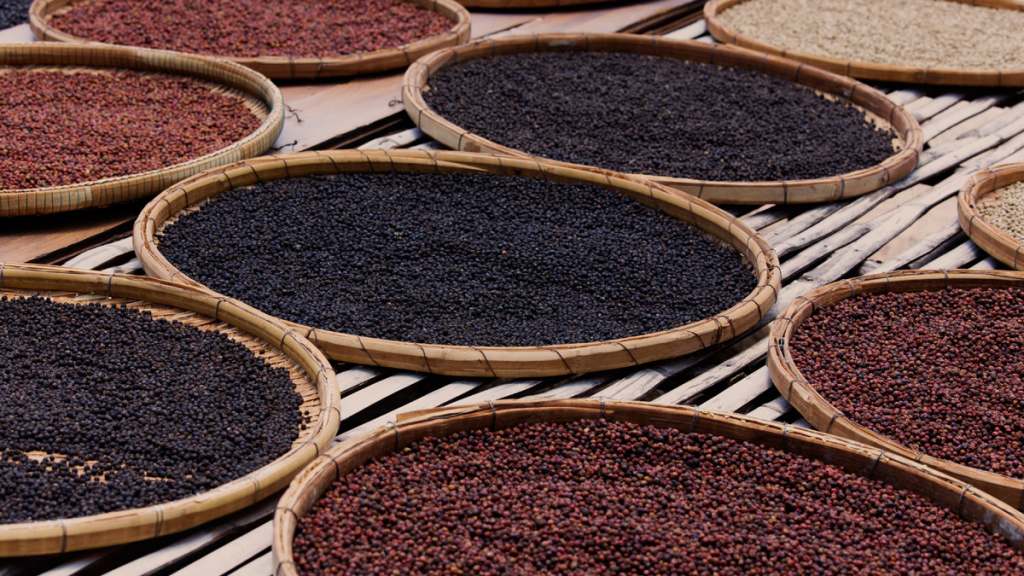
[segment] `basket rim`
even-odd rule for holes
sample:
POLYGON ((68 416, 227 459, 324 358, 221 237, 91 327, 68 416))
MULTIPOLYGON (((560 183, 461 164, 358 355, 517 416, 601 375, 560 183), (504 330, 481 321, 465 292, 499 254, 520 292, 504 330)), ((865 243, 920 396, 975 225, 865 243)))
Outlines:
POLYGON ((207 154, 153 170, 57 186, 0 190, 0 217, 55 213, 122 202, 154 194, 170 183, 175 182, 206 168, 257 155, 267 150, 280 133, 284 123, 284 98, 277 86, 261 74, 231 62, 165 51, 105 45, 77 45, 48 42, 35 42, 27 44, 0 44, 0 68, 19 66, 43 66, 63 68, 120 69, 180 76, 241 91, 263 103, 268 109, 258 128, 243 138, 207 154))
POLYGON ((273 522, 273 570, 277 576, 297 576, 292 544, 298 522, 337 478, 361 466, 365 461, 395 451, 425 436, 443 436, 462 428, 495 428, 527 422, 591 419, 610 419, 639 422, 662 427, 675 427, 747 441, 839 466, 851 473, 921 494, 934 505, 956 510, 963 521, 982 523, 1010 538, 1011 544, 1020 549, 1024 530, 1024 515, 998 499, 962 481, 899 455, 831 435, 786 424, 756 419, 739 414, 702 410, 698 407, 590 399, 564 400, 508 400, 425 410, 399 415, 395 422, 351 438, 335 446, 308 465, 292 482, 278 503, 273 522), (867 463, 861 471, 853 471, 834 460, 837 452, 850 459, 867 463), (984 510, 985 517, 964 517, 964 506, 968 502, 984 510), (949 502, 940 501, 940 494, 926 495, 924 489, 947 492, 949 502), (896 471, 880 476, 876 473, 882 467, 892 467, 896 471))
POLYGON ((859 294, 870 293, 935 291, 955 287, 972 288, 977 287, 1024 286, 1024 276, 1012 271, 955 269, 951 270, 907 270, 869 275, 827 284, 800 296, 771 323, 769 336, 768 369, 775 388, 815 429, 898 454, 970 483, 1019 509, 1024 509, 1024 479, 1017 479, 1003 474, 971 467, 909 448, 896 440, 852 420, 814 389, 800 371, 792 357, 790 343, 793 334, 807 317, 820 309, 859 294))
POLYGON ((459 152, 348 150, 286 154, 240 162, 222 170, 206 172, 164 192, 145 207, 135 222, 133 236, 138 257, 149 274, 198 286, 203 285, 181 273, 159 250, 157 236, 166 222, 182 211, 228 189, 245 187, 259 181, 306 175, 348 172, 435 171, 480 171, 498 175, 514 175, 589 183, 611 188, 689 223, 733 246, 750 265, 757 279, 757 286, 746 297, 715 316, 659 332, 601 341, 540 346, 465 346, 397 341, 343 333, 287 322, 300 329, 330 357, 347 362, 411 370, 424 373, 495 378, 578 374, 637 365, 694 352, 733 338, 755 326, 774 304, 781 284, 781 272, 777 257, 769 245, 744 223, 712 205, 652 183, 609 172, 560 166, 534 159, 520 159, 459 152), (206 189, 213 194, 197 192, 206 189))
POLYGON ((959 221, 962 229, 966 235, 987 253, 1004 264, 1016 270, 1024 270, 1024 245, 1006 231, 985 219, 977 210, 978 202, 986 196, 1014 183, 1024 180, 1024 162, 1000 165, 976 172, 964 185, 959 193, 957 202, 959 221))
MULTIPOLYGON (((633 174, 683 191, 713 203, 746 204, 791 204, 836 201, 865 194, 903 178, 916 168, 924 143, 922 128, 912 114, 890 100, 881 92, 861 82, 791 60, 737 47, 653 36, 617 33, 543 33, 482 39, 464 45, 438 50, 419 59, 408 68, 403 81, 402 98, 408 116, 422 131, 455 150, 487 152, 521 158, 534 156, 527 152, 511 148, 466 130, 444 117, 428 104, 423 96, 432 74, 448 65, 499 54, 568 51, 604 51, 654 53, 683 60, 744 68, 766 73, 840 98, 856 105, 888 125, 901 141, 902 148, 874 166, 828 177, 780 181, 716 181, 644 174, 633 174)), ((544 157, 546 161, 565 166, 580 166, 574 163, 544 157)))
MULTIPOLYGON (((880 63, 864 60, 848 60, 807 52, 786 50, 740 33, 721 19, 720 15, 731 7, 749 0, 709 0, 704 7, 704 17, 707 23, 709 33, 718 41, 751 49, 770 54, 794 59, 848 76, 870 80, 903 82, 913 84, 979 86, 998 87, 1024 86, 1024 68, 1014 69, 991 69, 940 67, 921 67, 880 63)), ((1019 11, 1024 11, 1024 5, 1010 0, 944 0, 956 3, 1019 11)))
POLYGON ((39 265, 0 263, 0 290, 21 290, 41 293, 72 293, 131 299, 187 311, 221 322, 264 343, 292 360, 306 375, 310 384, 316 387, 320 403, 319 411, 311 424, 316 430, 306 441, 254 471, 211 490, 188 497, 151 506, 56 520, 0 524, 0 557, 64 553, 150 539, 184 530, 251 505, 276 492, 304 466, 330 446, 340 424, 340 398, 336 392, 335 374, 327 358, 299 334, 279 322, 236 300, 215 296, 182 284, 145 277, 39 265))
MULTIPOLYGON (((451 27, 445 32, 410 42, 403 45, 364 52, 323 57, 263 56, 248 57, 212 54, 200 54, 204 57, 231 61, 255 70, 273 79, 310 79, 348 76, 393 70, 406 67, 419 57, 434 50, 467 42, 471 33, 471 17, 467 9, 454 0, 400 0, 445 16, 452 23, 451 27)), ((67 0, 33 0, 29 13, 29 24, 37 38, 65 43, 114 46, 80 37, 56 29, 49 22, 52 13, 64 6, 54 6, 67 0)))

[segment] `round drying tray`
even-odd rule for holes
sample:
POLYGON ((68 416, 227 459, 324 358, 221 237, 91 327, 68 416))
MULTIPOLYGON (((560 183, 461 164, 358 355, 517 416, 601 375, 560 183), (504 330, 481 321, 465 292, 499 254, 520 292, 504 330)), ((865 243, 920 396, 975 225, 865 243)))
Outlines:
POLYGON ((48 214, 102 206, 153 196, 174 183, 207 169, 261 154, 269 149, 281 131, 284 121, 283 97, 279 89, 264 76, 231 62, 170 52, 113 46, 85 46, 49 43, 0 45, 0 69, 13 66, 76 70, 87 69, 124 69, 192 77, 240 98, 263 121, 254 132, 227 147, 200 157, 151 171, 60 186, 28 189, 0 190, 0 216, 22 216, 48 214))
POLYGON ((1017 270, 1024 269, 1024 245, 1006 231, 986 221, 977 211, 978 202, 987 195, 1024 179, 1024 163, 999 166, 978 172, 965 184, 958 197, 958 211, 960 225, 969 238, 989 254, 1001 262, 1017 270))
POLYGON ((156 318, 172 319, 201 329, 222 332, 271 363, 288 368, 296 389, 305 399, 300 409, 310 417, 309 427, 296 439, 290 451, 260 469, 210 491, 187 498, 148 507, 67 519, 0 525, 0 556, 22 556, 61 553, 144 540, 182 531, 254 504, 282 489, 299 470, 328 447, 337 431, 340 419, 340 400, 336 392, 331 365, 315 347, 295 331, 241 303, 178 284, 141 277, 44 266, 0 264, 0 295, 7 297, 43 296, 62 303, 121 306, 148 311, 156 318))
MULTIPOLYGON (((266 75, 275 80, 326 78, 362 75, 404 68, 421 56, 441 48, 466 43, 470 37, 470 15, 464 7, 453 0, 402 0, 440 14, 452 21, 452 27, 443 34, 422 39, 405 45, 368 52, 326 57, 269 56, 247 57, 213 54, 209 56, 229 59, 266 75)), ((54 28, 49 24, 53 14, 82 0, 34 0, 29 15, 31 28, 38 39, 72 43, 92 43, 89 39, 77 37, 54 28)))
MULTIPOLYGON (((877 166, 853 172, 819 179, 761 182, 726 182, 648 175, 644 177, 714 203, 735 204, 789 204, 833 201, 864 194, 901 179, 916 167, 923 144, 922 131, 913 116, 878 91, 862 83, 792 61, 759 54, 752 51, 703 43, 627 34, 543 34, 479 41, 463 46, 437 51, 419 60, 407 70, 403 90, 403 100, 409 116, 424 132, 453 149, 476 152, 486 152, 517 157, 529 157, 527 153, 507 147, 469 132, 447 120, 425 102, 423 93, 429 89, 431 75, 448 65, 496 55, 541 52, 590 51, 635 53, 676 58, 682 60, 755 70, 796 82, 829 96, 847 101, 865 111, 867 117, 880 126, 894 129, 899 139, 899 151, 877 166)), ((643 149, 643 143, 637 141, 637 149, 643 149)), ((561 165, 572 165, 565 162, 551 161, 561 165)))
POLYGON ((448 375, 484 377, 541 377, 592 372, 632 366, 688 354, 731 339, 755 327, 775 302, 781 279, 777 257, 765 241, 737 219, 711 205, 651 183, 608 172, 593 171, 525 159, 505 159, 488 155, 448 152, 337 151, 305 153, 259 158, 202 174, 164 192, 145 207, 135 223, 134 238, 137 253, 149 275, 199 285, 172 265, 160 251, 158 233, 184 212, 201 209, 205 200, 227 191, 265 181, 308 175, 371 172, 480 172, 531 177, 571 183, 589 183, 609 188, 694 226, 735 248, 753 268, 758 284, 745 299, 716 316, 660 332, 606 341, 531 347, 460 346, 416 343, 373 338, 296 325, 330 357, 340 361, 448 375))
POLYGON ((867 276, 826 285, 798 298, 771 325, 771 344, 768 357, 768 367, 775 386, 785 399, 816 429, 881 448, 929 466, 970 483, 1020 509, 1024 503, 1024 480, 974 468, 918 452, 852 421, 817 392, 804 378, 792 357, 789 343, 793 334, 814 311, 859 294, 870 293, 934 291, 948 288, 1011 287, 1024 288, 1024 276, 1012 272, 996 271, 952 270, 948 271, 905 271, 867 276))
MULTIPOLYGON (((870 80, 922 84, 969 86, 1024 86, 1024 69, 1010 70, 996 70, 941 68, 922 68, 909 66, 885 64, 860 60, 843 60, 822 55, 785 50, 739 33, 722 21, 719 15, 730 8, 748 0, 710 0, 704 7, 704 14, 709 31, 718 41, 748 48, 765 53, 795 59, 837 73, 852 77, 870 80)), ((1024 5, 1017 0, 944 0, 965 4, 1019 11, 1024 11, 1024 5)))
POLYGON ((638 402, 609 402, 593 400, 563 400, 559 401, 510 401, 429 410, 400 415, 395 425, 383 427, 340 444, 314 461, 295 478, 279 503, 274 520, 274 573, 278 575, 297 575, 292 544, 299 520, 305 516, 336 479, 372 460, 400 450, 428 436, 441 437, 464 431, 488 428, 496 430, 527 423, 546 422, 566 422, 584 419, 602 419, 671 428, 750 442, 832 464, 850 472, 920 494, 938 505, 956 511, 962 519, 984 525, 992 532, 1004 536, 1017 550, 1024 546, 1024 517, 1001 501, 958 480, 901 456, 810 430, 758 420, 734 414, 707 412, 694 407, 664 406, 638 402))

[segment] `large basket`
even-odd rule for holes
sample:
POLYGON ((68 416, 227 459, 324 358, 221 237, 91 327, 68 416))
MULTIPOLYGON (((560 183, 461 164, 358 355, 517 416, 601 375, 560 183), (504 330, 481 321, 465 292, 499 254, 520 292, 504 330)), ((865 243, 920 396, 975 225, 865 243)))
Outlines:
POLYGON ((124 305, 150 311, 155 318, 171 318, 203 329, 222 332, 270 362, 287 367, 298 391, 305 398, 301 409, 310 416, 309 426, 294 443, 290 451, 260 469, 210 491, 188 498, 143 508, 68 519, 0 525, 0 556, 20 556, 61 553, 149 539, 184 530, 249 506, 284 488, 293 475, 330 445, 340 422, 340 405, 330 364, 316 348, 296 332, 241 303, 177 284, 147 278, 43 266, 0 264, 0 294, 10 297, 36 295, 74 304, 124 305))
MULTIPOLYGON (((423 55, 444 47, 462 44, 470 40, 470 15, 465 8, 453 0, 402 0, 440 14, 452 21, 452 26, 447 32, 400 46, 368 52, 325 57, 271 56, 247 57, 237 57, 213 54, 208 56, 225 58, 246 66, 277 80, 329 78, 363 75, 404 68, 423 55)), ((80 44, 95 42, 57 30, 49 24, 53 14, 82 0, 34 0, 29 13, 31 28, 38 39, 80 44)))
MULTIPOLYGON (((453 149, 476 152, 487 152, 516 157, 529 157, 528 153, 507 147, 470 132, 448 121, 426 103, 423 94, 429 89, 430 77, 445 66, 473 59, 505 54, 544 52, 590 51, 635 53, 670 57, 682 60, 755 70, 790 80, 858 106, 877 124, 894 129, 900 141, 900 150, 879 165, 850 173, 825 178, 785 181, 739 182, 711 181, 643 174, 647 178, 714 203, 737 204, 790 204, 834 201, 864 194, 901 179, 916 167, 923 144, 922 130, 912 115, 892 102, 882 93, 862 83, 795 62, 747 50, 704 43, 627 34, 543 34, 479 41, 463 46, 437 51, 419 60, 407 70, 403 88, 403 100, 408 114, 421 130, 453 149)), ((643 142, 637 142, 638 149, 643 149, 643 142)), ((566 162, 553 161, 561 165, 572 165, 566 162)))
POLYGON ((986 252, 1001 262, 1017 270, 1024 270, 1024 246, 1014 237, 1007 232, 985 220, 977 211, 977 205, 984 197, 1000 189, 1024 179, 1024 162, 999 166, 976 173, 963 187, 958 197, 958 211, 960 224, 966 235, 986 252))
POLYGON ((1024 480, 970 467, 944 459, 933 457, 909 448, 886 436, 855 423, 818 393, 802 375, 792 358, 790 344, 791 336, 814 311, 859 294, 870 293, 933 291, 949 288, 1010 287, 1024 288, 1024 276, 1012 272, 994 271, 951 270, 947 271, 906 271, 866 276, 823 286, 796 300, 771 326, 771 344, 768 357, 768 367, 775 386, 783 397, 816 429, 881 448, 929 466, 970 483, 1020 509, 1024 502, 1024 480))
POLYGON ((299 326, 328 356, 340 361, 440 374, 483 377, 537 377, 584 373, 631 366, 691 353, 736 337, 757 325, 774 303, 780 284, 780 269, 774 252, 754 231, 726 213, 702 201, 672 192, 655 184, 604 172, 591 171, 523 159, 505 159, 487 155, 447 152, 340 151, 304 153, 251 160, 198 176, 164 192, 143 209, 134 226, 136 252, 149 275, 199 285, 172 265, 160 252, 158 234, 181 213, 193 209, 219 193, 264 181, 308 175, 365 172, 485 172, 501 175, 516 175, 566 182, 589 183, 607 187, 695 226, 739 250, 755 270, 758 285, 748 297, 717 316, 660 332, 600 342, 529 347, 469 347, 394 341, 328 331, 315 327, 299 326))
POLYGON ((54 187, 0 191, 0 216, 23 216, 55 213, 108 205, 152 196, 181 180, 207 169, 261 154, 270 148, 282 129, 284 121, 284 106, 281 91, 264 76, 231 62, 169 52, 112 46, 90 46, 47 43, 0 45, 0 66, 30 66, 67 68, 124 69, 172 74, 196 78, 237 95, 263 120, 256 131, 229 146, 206 155, 152 171, 54 187))
MULTIPOLYGON (((909 66, 885 64, 861 60, 843 60, 822 55, 785 50, 739 33, 720 19, 719 15, 728 9, 747 0, 710 0, 703 9, 709 32, 719 41, 748 48, 769 54, 795 59, 839 74, 869 80, 923 84, 969 86, 1024 86, 1024 69, 1008 70, 991 70, 944 68, 922 68, 909 66)), ((1024 11, 1024 5, 1017 0, 945 0, 959 3, 1020 11, 1024 11)))
POLYGON ((511 401, 429 410, 400 416, 397 425, 380 428, 335 447, 308 466, 293 482, 278 504, 274 522, 274 575, 297 575, 292 546, 297 524, 338 477, 349 473, 370 460, 392 453, 428 436, 444 436, 462 431, 487 428, 500 429, 531 422, 565 422, 583 419, 604 419, 671 428, 747 441, 839 466, 849 472, 867 477, 920 494, 939 505, 955 511, 966 520, 984 525, 992 532, 1002 535, 1018 549, 1024 546, 1024 516, 993 497, 942 473, 897 455, 817 432, 726 413, 705 412, 693 407, 667 406, 636 402, 606 402, 594 400, 565 400, 561 401, 511 401))

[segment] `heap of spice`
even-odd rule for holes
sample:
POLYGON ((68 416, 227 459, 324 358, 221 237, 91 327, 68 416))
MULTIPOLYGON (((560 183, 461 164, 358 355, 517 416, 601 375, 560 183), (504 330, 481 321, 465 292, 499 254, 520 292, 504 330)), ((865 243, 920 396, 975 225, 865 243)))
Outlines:
POLYGON ((5 400, 0 406, 0 524, 83 516, 164 503, 206 491, 250 473, 288 452, 304 425, 300 398, 286 369, 270 366, 247 348, 218 332, 201 330, 179 322, 160 320, 134 308, 60 303, 38 297, 0 299, 0 394, 5 400))
POLYGON ((982 219, 1007 233, 1018 241, 1024 243, 1024 182, 1018 182, 993 192, 983 197, 977 202, 976 209, 982 219))
POLYGON ((976 2, 958 2, 945 0, 749 0, 735 4, 720 14, 721 21, 741 34, 780 49, 847 61, 857 61, 922 68, 946 68, 996 70, 1024 68, 1024 55, 1019 48, 1024 42, 1024 11, 981 6, 976 2))
POLYGON ((740 253, 692 226, 603 187, 519 177, 463 173, 439 174, 389 173, 292 178, 229 191, 169 224, 159 233, 159 251, 181 272, 211 289, 241 299, 275 316, 318 328, 380 338, 439 344, 512 346, 586 342, 630 336, 668 329, 720 313, 743 300, 757 286, 753 271, 740 253))
POLYGON ((0 67, 0 125, 4 128, 0 142, 0 190, 24 189, 68 185, 156 170, 189 161, 220 150, 249 135, 259 127, 262 120, 242 97, 189 77, 111 69, 79 69, 60 71, 44 68, 0 67))
POLYGON ((922 453, 968 466, 1024 479, 1024 342, 1024 288, 950 288, 946 290, 858 295, 820 309, 799 326, 790 342, 793 361, 811 387, 854 422, 922 453))
POLYGON ((552 574, 569 575, 642 574, 654 576, 684 574, 1007 574, 1024 572, 1024 557, 1004 539, 917 494, 857 475, 820 461, 724 437, 608 421, 580 421, 564 424, 526 424, 498 431, 472 430, 441 438, 429 438, 364 465, 338 479, 299 522, 293 553, 300 573, 352 575, 552 574))
POLYGON ((894 135, 869 122, 863 111, 844 102, 826 99, 805 86, 759 72, 684 61, 672 58, 628 53, 555 52, 502 55, 480 58, 446 66, 430 76, 430 90, 423 93, 427 104, 455 125, 504 146, 547 158, 634 173, 718 181, 771 181, 829 177, 874 166, 894 154, 894 135))
POLYGON ((454 26, 454 22, 443 15, 403 0, 306 0, 299 2, 287 0, 165 0, 158 2, 139 2, 135 0, 85 0, 53 15, 49 23, 58 30, 78 37, 101 42, 233 57, 283 56, 304 57, 327 57, 394 48, 446 32, 454 26))
POLYGON ((30 6, 33 0, 2 0, 0 3, 0 29, 10 28, 27 22, 30 6))

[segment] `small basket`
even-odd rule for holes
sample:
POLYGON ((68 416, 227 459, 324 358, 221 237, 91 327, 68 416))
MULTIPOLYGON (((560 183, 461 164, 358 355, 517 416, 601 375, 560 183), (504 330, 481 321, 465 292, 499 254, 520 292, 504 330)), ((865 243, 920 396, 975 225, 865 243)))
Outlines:
POLYGON ((958 197, 958 212, 960 225, 966 235, 986 252, 1001 262, 1017 270, 1024 270, 1024 246, 1011 234, 985 220, 977 210, 978 203, 987 195, 1024 179, 1024 162, 999 166, 977 172, 963 187, 958 197))
POLYGON ((707 412, 692 407, 666 406, 636 402, 607 402, 595 400, 565 400, 561 401, 509 401, 422 411, 400 416, 397 425, 383 427, 340 444, 313 462, 296 477, 278 505, 274 520, 274 575, 297 576, 292 544, 298 523, 338 477, 349 473, 371 460, 398 451, 428 436, 441 437, 463 431, 488 428, 497 430, 525 423, 548 422, 566 422, 584 419, 604 419, 670 428, 746 441, 835 465, 847 471, 920 494, 934 503, 957 512, 962 519, 984 525, 989 531, 1003 536, 1017 549, 1024 547, 1024 516, 1004 503, 981 491, 944 474, 900 456, 817 432, 732 414, 707 412))
MULTIPOLYGON (((453 0, 403 0, 419 7, 441 14, 452 22, 452 26, 447 32, 397 47, 381 49, 369 52, 323 57, 276 56, 242 57, 213 54, 208 56, 227 59, 248 67, 276 80, 332 78, 363 75, 404 68, 421 56, 441 48, 466 43, 470 37, 470 15, 464 7, 453 0)), ((30 24, 35 36, 39 39, 78 44, 95 43, 86 38, 80 38, 53 28, 50 23, 53 14, 74 4, 79 0, 34 0, 30 10, 30 24)))
MULTIPOLYGON (((748 0, 710 0, 704 7, 704 15, 709 31, 717 41, 751 49, 764 53, 794 59, 833 72, 860 79, 917 84, 997 87, 1024 86, 1024 69, 1008 70, 994 70, 943 68, 926 68, 878 63, 864 60, 843 60, 827 56, 786 50, 739 33, 720 19, 720 14, 732 7, 748 0)), ((1019 11, 1024 11, 1024 5, 1017 0, 943 0, 966 4, 1019 11)))
MULTIPOLYGON (((423 95, 429 88, 430 76, 447 66, 474 59, 507 54, 546 52, 622 52, 671 57, 681 60, 754 70, 789 80, 855 105, 877 124, 893 128, 899 138, 900 150, 878 165, 854 172, 823 178, 786 181, 738 182, 700 180, 656 175, 638 175, 716 204, 794 204, 836 201, 868 193, 905 177, 916 167, 923 145, 922 129, 911 114, 891 101, 882 93, 864 84, 790 60, 764 55, 747 50, 704 43, 629 34, 541 34, 479 41, 463 46, 436 51, 413 64, 406 73, 403 89, 403 100, 407 113, 421 130, 452 149, 474 152, 485 152, 515 157, 531 157, 528 153, 507 147, 470 132, 446 119, 426 103, 423 95)), ((563 166, 573 165, 567 162, 547 160, 563 166)), ((643 148, 643 142, 637 142, 638 149, 643 148)))
POLYGON ((790 340, 801 324, 817 310, 854 296, 866 293, 937 291, 949 288, 1024 288, 1024 276, 1013 272, 964 270, 934 271, 914 270, 872 275, 829 284, 800 297, 772 323, 768 359, 768 367, 773 383, 783 397, 815 428, 821 431, 877 447, 913 460, 965 481, 1020 509, 1024 503, 1024 480, 966 466, 949 460, 933 457, 909 448, 888 437, 852 421, 814 389, 800 372, 791 355, 790 340))
POLYGON ((620 368, 685 355, 734 338, 757 325, 774 303, 780 284, 780 269, 774 252, 755 232, 727 213, 702 201, 673 192, 658 185, 607 172, 587 170, 524 159, 506 159, 487 155, 447 152, 338 151, 291 154, 250 160, 200 175, 164 192, 142 210, 134 227, 136 252, 149 275, 199 285, 172 265, 160 252, 157 234, 183 212, 222 192, 271 180, 310 175, 368 172, 484 172, 497 175, 513 175, 575 183, 589 183, 609 188, 699 228, 738 250, 753 267, 758 285, 748 297, 717 316, 660 332, 607 341, 534 347, 461 346, 414 343, 365 337, 294 324, 330 357, 340 361, 446 375, 503 378, 559 376, 620 368))
POLYGON ((67 519, 0 525, 0 557, 52 554, 103 547, 155 538, 187 529, 252 505, 284 488, 292 477, 330 445, 337 431, 340 420, 340 403, 331 365, 314 346, 294 331, 241 303, 181 285, 142 277, 43 266, 0 264, 0 294, 10 297, 43 296, 63 303, 122 305, 151 312, 155 318, 167 317, 202 329, 221 332, 268 360, 285 365, 304 401, 301 409, 311 415, 309 426, 295 441, 290 451, 259 469, 215 489, 186 498, 149 507, 67 519))

